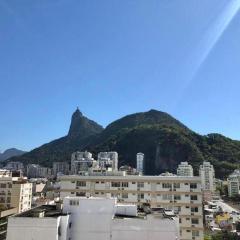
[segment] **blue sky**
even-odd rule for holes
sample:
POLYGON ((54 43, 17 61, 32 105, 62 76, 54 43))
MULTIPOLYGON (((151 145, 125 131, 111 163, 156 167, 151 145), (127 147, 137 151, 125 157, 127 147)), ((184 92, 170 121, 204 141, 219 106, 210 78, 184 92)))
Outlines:
POLYGON ((217 33, 219 22, 226 14, 229 5, 240 0, 136 0, 123 1, 119 0, 91 0, 43 0, 39 1, 25 0, 0 0, 0 152, 10 147, 16 147, 25 150, 29 150, 66 134, 68 130, 72 113, 78 106, 85 115, 104 126, 116 119, 130 113, 155 109, 166 111, 197 132, 203 134, 217 132, 240 141, 240 110, 239 106, 240 70, 240 12, 236 14, 217 41, 211 41, 217 33), (202 55, 210 50, 202 62, 202 55))

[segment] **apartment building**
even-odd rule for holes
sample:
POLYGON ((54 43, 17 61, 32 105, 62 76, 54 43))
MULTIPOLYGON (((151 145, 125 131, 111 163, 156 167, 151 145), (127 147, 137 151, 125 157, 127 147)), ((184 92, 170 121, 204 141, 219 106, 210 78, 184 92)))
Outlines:
POLYGON ((134 239, 143 240, 156 240, 160 239, 169 240, 179 240, 179 224, 178 218, 173 213, 157 210, 152 210, 148 214, 143 211, 138 211, 136 205, 118 205, 115 198, 93 198, 71 197, 66 197, 63 201, 63 208, 59 205, 44 205, 14 216, 9 218, 7 233, 7 240, 43 240, 81 240, 130 240, 134 239))
POLYGON ((27 167, 27 174, 28 178, 46 178, 51 177, 52 173, 52 172, 51 168, 43 167, 37 164, 28 164, 27 167))
POLYGON ((58 175, 56 174, 61 174, 65 175, 69 174, 69 166, 68 162, 54 162, 53 165, 53 175, 56 176, 58 175))
POLYGON ((71 173, 74 174, 78 174, 85 171, 88 171, 89 168, 93 167, 94 163, 96 163, 96 159, 95 161, 93 157, 92 158, 92 153, 85 151, 86 152, 81 152, 77 151, 77 152, 72 153, 71 158, 71 173))
POLYGON ((188 176, 192 177, 193 175, 193 169, 191 165, 189 164, 187 163, 189 162, 181 162, 178 166, 177 171, 177 175, 180 176, 188 176))
POLYGON ((144 154, 142 153, 137 153, 136 156, 136 169, 138 173, 142 175, 144 171, 144 154))
POLYGON ((98 157, 97 161, 98 161, 100 167, 111 167, 113 171, 117 171, 118 169, 118 153, 116 152, 100 152, 99 154, 98 152, 98 157))
POLYGON ((204 161, 202 165, 200 165, 199 172, 199 176, 201 177, 201 181, 203 193, 203 197, 204 201, 211 201, 212 199, 213 194, 215 191, 215 171, 213 166, 210 162, 204 161))
POLYGON ((0 170, 0 203, 3 207, 10 208, 17 208, 17 212, 22 212, 27 210, 31 208, 32 190, 32 184, 27 182, 25 179, 17 178, 12 177, 11 172, 5 172, 5 174, 4 175, 2 170, 0 170))
POLYGON ((11 193, 11 206, 17 208, 17 211, 20 213, 25 211, 31 209, 32 193, 32 183, 30 183, 25 180, 19 180, 13 182, 11 193))
POLYGON ((240 170, 236 170, 231 174, 230 174, 227 180, 228 186, 228 195, 231 197, 235 196, 240 194, 240 170))
POLYGON ((77 196, 84 196, 105 197, 110 196, 115 197, 122 203, 136 204, 140 205, 147 204, 152 208, 161 208, 170 209, 179 215, 180 229, 180 239, 187 240, 193 239, 198 240, 203 239, 203 229, 202 206, 201 177, 162 176, 140 176, 136 175, 116 176, 92 176, 70 175, 60 177, 60 197, 63 198, 68 196, 72 197, 77 196))

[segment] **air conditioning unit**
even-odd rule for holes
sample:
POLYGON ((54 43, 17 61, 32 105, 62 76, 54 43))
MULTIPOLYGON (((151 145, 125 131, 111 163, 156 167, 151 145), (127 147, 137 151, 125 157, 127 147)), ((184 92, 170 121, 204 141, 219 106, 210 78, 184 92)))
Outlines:
POLYGON ((191 213, 192 216, 194 216, 194 213, 191 213))
POLYGON ((173 191, 176 191, 176 189, 173 189, 173 191))
POLYGON ((193 201, 189 201, 193 204, 195 202, 193 201))
POLYGON ((192 225, 192 227, 195 227, 195 225, 192 225))

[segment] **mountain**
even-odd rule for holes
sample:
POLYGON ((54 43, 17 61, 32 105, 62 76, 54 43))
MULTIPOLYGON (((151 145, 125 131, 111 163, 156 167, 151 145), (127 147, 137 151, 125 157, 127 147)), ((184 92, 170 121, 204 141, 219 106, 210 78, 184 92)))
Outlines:
POLYGON ((9 159, 9 161, 20 161, 25 164, 32 163, 40 164, 44 166, 52 167, 52 162, 57 161, 69 161, 70 159, 71 153, 77 150, 84 148, 89 142, 92 137, 102 132, 104 128, 92 120, 87 119, 78 109, 73 113, 72 117, 69 131, 67 135, 43 145, 25 154, 20 157, 14 157, 9 159))
POLYGON ((23 151, 22 151, 15 148, 11 148, 6 150, 2 153, 0 153, 0 161, 3 161, 7 159, 15 156, 19 156, 27 152, 23 151))
POLYGON ((117 151, 119 154, 119 165, 127 164, 135 167, 136 152, 143 152, 145 155, 145 174, 159 174, 164 171, 168 171, 175 172, 178 164, 182 161, 188 161, 193 166, 196 173, 203 160, 209 160, 215 167, 217 177, 222 177, 226 176, 236 168, 240 167, 240 142, 230 139, 219 134, 200 135, 191 130, 179 121, 166 113, 155 110, 151 110, 146 112, 131 114, 113 122, 104 129, 99 125, 93 121, 83 116, 81 112, 77 109, 73 114, 68 135, 37 148, 30 152, 18 157, 11 158, 10 160, 16 160, 24 162, 25 164, 33 162, 47 166, 51 166, 53 161, 70 161, 71 153, 77 150, 87 150, 92 152, 95 156, 100 151, 117 151))

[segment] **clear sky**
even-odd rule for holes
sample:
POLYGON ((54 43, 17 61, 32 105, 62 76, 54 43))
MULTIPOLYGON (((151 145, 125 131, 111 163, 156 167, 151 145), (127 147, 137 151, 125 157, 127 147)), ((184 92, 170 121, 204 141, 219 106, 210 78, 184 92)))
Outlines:
POLYGON ((29 150, 66 134, 68 130, 72 113, 78 105, 83 114, 105 126, 112 121, 127 114, 154 109, 168 112, 195 131, 202 134, 217 132, 232 138, 240 140, 240 27, 240 12, 229 13, 229 4, 239 4, 239 0, 111 0, 43 0, 39 1, 27 0, 0 0, 0 151, 13 147, 29 150))

